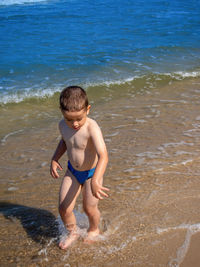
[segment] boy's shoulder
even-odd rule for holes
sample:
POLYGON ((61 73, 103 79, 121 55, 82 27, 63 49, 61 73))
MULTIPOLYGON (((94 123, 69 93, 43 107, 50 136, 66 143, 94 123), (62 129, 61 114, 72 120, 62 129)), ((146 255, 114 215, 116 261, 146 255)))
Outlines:
POLYGON ((100 133, 101 135, 101 130, 98 124, 94 119, 88 118, 88 128, 87 126, 88 131, 91 136, 99 136, 100 133))
POLYGON ((95 120, 88 117, 87 120, 89 129, 90 128, 93 127, 91 128, 95 127, 99 127, 96 121, 95 120))

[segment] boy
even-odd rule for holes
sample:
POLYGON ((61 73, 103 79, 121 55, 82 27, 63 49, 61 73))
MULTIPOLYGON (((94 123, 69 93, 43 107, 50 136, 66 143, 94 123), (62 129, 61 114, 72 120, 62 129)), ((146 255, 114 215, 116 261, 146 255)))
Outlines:
POLYGON ((57 169, 63 170, 58 161, 67 150, 68 160, 68 168, 62 182, 59 197, 59 212, 63 222, 69 232, 68 236, 65 240, 60 242, 59 246, 62 250, 68 248, 79 236, 77 231, 76 220, 73 211, 77 198, 82 189, 83 201, 83 208, 89 219, 89 227, 86 242, 90 242, 90 240, 98 236, 100 232, 99 229, 100 213, 98 209, 98 201, 104 197, 109 197, 105 191, 109 191, 109 189, 102 186, 104 173, 108 162, 108 157, 105 143, 100 129, 96 122, 88 117, 91 106, 89 105, 86 93, 81 87, 75 86, 66 87, 61 93, 60 98, 60 107, 63 117, 59 124, 60 133, 62 137, 52 158, 50 170, 51 175, 55 178, 59 177, 57 169))

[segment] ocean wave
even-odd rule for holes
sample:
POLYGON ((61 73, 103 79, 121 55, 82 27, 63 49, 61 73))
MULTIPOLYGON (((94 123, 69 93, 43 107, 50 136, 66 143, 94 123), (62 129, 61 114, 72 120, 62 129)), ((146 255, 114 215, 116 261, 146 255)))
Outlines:
POLYGON ((86 82, 85 85, 86 88, 91 87, 102 86, 106 86, 108 87, 114 85, 119 85, 128 83, 132 82, 137 79, 140 79, 146 76, 144 75, 140 76, 136 76, 132 77, 119 80, 107 80, 99 82, 86 82))
POLYGON ((189 72, 185 71, 186 72, 182 71, 178 71, 180 72, 175 72, 171 74, 167 74, 170 75, 172 76, 170 77, 177 79, 177 80, 181 80, 185 78, 196 78, 200 77, 200 71, 193 71, 189 72))
MULTIPOLYGON (((95 89, 97 86, 100 91, 101 87, 111 87, 125 85, 132 85, 136 90, 144 89, 142 88, 148 89, 154 88, 158 82, 164 85, 168 84, 172 81, 180 81, 186 79, 192 78, 196 78, 200 77, 200 70, 188 72, 181 71, 172 73, 153 73, 139 76, 139 75, 131 77, 118 80, 103 80, 95 82, 93 81, 88 81, 77 85, 82 85, 86 89, 91 88, 95 89)), ((27 88, 23 90, 17 90, 16 87, 14 91, 9 91, 4 90, 4 91, 0 96, 0 104, 17 103, 21 102, 27 99, 34 98, 39 98, 52 97, 56 93, 61 91, 67 84, 60 84, 58 85, 53 85, 50 89, 40 88, 27 88)))
POLYGON ((196 70, 198 71, 190 71, 192 72, 186 71, 180 71, 172 73, 154 73, 143 75, 136 75, 136 76, 118 80, 107 80, 99 82, 89 82, 85 83, 85 87, 87 88, 88 87, 105 86, 109 87, 110 86, 116 85, 120 85, 132 83, 137 81, 142 80, 145 82, 148 82, 149 85, 149 80, 156 81, 163 81, 167 80, 168 81, 173 80, 177 81, 186 79, 187 78, 196 78, 200 77, 200 70, 196 70))
POLYGON ((18 5, 29 4, 33 4, 41 2, 49 2, 46 0, 1 0, 0 2, 0 6, 3 5, 3 6, 16 5, 16 4, 18 5))
POLYGON ((10 93, 8 94, 4 94, 2 97, 1 95, 0 104, 16 103, 19 103, 27 99, 34 98, 38 98, 52 97, 56 92, 60 92, 61 89, 57 87, 50 89, 37 89, 35 90, 29 89, 17 92, 10 93))

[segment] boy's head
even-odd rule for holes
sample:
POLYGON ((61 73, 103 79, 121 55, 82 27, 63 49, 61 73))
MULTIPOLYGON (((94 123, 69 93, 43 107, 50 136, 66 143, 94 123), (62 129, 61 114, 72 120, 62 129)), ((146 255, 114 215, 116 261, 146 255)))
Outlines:
POLYGON ((62 91, 60 95, 60 105, 61 111, 70 111, 68 112, 80 111, 83 109, 87 110, 88 106, 89 105, 87 96, 85 90, 78 86, 69 86, 62 91))
POLYGON ((60 97, 60 108, 65 120, 66 124, 71 128, 78 130, 85 124, 87 116, 89 113, 90 107, 86 93, 81 87, 75 86, 69 86, 62 91, 60 97))

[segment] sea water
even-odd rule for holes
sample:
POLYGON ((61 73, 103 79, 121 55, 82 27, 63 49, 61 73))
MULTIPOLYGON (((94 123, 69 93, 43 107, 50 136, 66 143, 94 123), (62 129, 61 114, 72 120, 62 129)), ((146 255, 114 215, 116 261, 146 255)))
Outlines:
POLYGON ((50 96, 66 85, 76 84, 82 85, 86 88, 97 85, 121 83, 141 78, 145 80, 152 75, 154 79, 182 79, 186 77, 195 77, 200 75, 200 15, 200 1, 164 1, 152 0, 148 1, 114 0, 99 1, 61 0, 0 0, 0 33, 1 37, 0 46, 0 103, 19 102, 26 98, 50 96))

